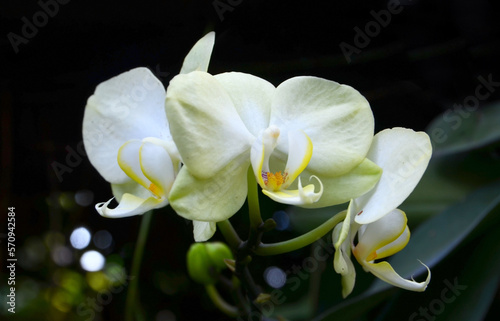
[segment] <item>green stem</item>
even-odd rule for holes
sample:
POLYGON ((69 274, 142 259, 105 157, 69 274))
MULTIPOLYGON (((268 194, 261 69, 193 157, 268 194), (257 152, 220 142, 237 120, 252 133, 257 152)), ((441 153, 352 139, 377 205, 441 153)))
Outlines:
POLYGON ((248 186, 248 196, 247 196, 249 211, 249 217, 250 221, 251 229, 256 230, 260 227, 263 222, 261 216, 259 204, 257 183, 254 175, 252 167, 250 165, 247 176, 248 186))
POLYGON ((138 299, 138 287, 139 277, 143 254, 145 245, 147 240, 147 236, 149 231, 149 227, 152 219, 152 211, 144 213, 142 218, 138 237, 134 253, 131 271, 131 275, 133 278, 131 279, 129 288, 127 294, 125 311, 125 315, 126 321, 133 321, 136 308, 136 304, 138 299))
POLYGON ((278 243, 268 244, 261 243, 258 247, 254 252, 255 254, 263 256, 267 256, 280 254, 290 252, 301 248, 311 244, 325 235, 335 227, 340 222, 345 219, 346 212, 344 211, 334 216, 324 223, 316 228, 300 236, 290 240, 278 243))
POLYGON ((217 222, 217 225, 219 229, 230 246, 231 247, 236 250, 240 245, 242 241, 237 233, 234 229, 229 220, 223 220, 225 221, 217 222))
POLYGON ((218 309, 230 317, 237 317, 238 315, 238 309, 235 307, 226 302, 220 295, 214 285, 205 285, 205 288, 207 293, 214 304, 218 309))

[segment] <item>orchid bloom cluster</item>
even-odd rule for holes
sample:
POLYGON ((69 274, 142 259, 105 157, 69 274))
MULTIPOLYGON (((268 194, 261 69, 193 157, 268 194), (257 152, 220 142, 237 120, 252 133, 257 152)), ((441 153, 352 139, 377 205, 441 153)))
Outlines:
POLYGON ((216 230, 216 223, 225 221, 239 211, 247 198, 250 171, 264 194, 276 202, 309 208, 317 208, 350 202, 344 221, 333 229, 333 240, 336 251, 334 261, 335 270, 342 275, 343 293, 346 297, 354 287, 355 272, 351 252, 365 270, 391 284, 414 291, 423 291, 430 280, 430 271, 426 281, 419 283, 401 278, 387 262, 374 262, 400 251, 406 244, 410 236, 405 213, 397 208, 412 191, 424 173, 431 155, 430 141, 425 133, 399 128, 385 130, 374 136, 374 118, 368 101, 352 87, 316 77, 306 76, 288 79, 276 87, 266 80, 246 73, 230 72, 214 75, 207 72, 215 37, 213 31, 197 42, 185 58, 180 74, 173 78, 167 88, 146 68, 133 69, 100 84, 87 102, 83 124, 84 144, 91 163, 111 186, 118 206, 111 208, 112 199, 95 205, 99 214, 109 218, 127 217, 171 205, 178 215, 193 221, 195 242, 210 240, 216 230))

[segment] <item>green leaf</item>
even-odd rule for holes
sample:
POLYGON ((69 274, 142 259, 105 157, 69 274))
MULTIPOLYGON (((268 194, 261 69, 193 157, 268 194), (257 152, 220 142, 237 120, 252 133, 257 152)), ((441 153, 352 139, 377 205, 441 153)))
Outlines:
POLYGON ((485 146, 500 140, 500 128, 498 125, 500 122, 500 104, 496 103, 484 107, 473 112, 470 112, 463 108, 448 109, 447 111, 435 118, 426 131, 429 135, 433 143, 434 155, 439 156, 462 152, 485 146))
POLYGON ((346 300, 321 314, 312 321, 351 321, 361 316, 387 298, 392 293, 392 289, 384 289, 386 290, 375 293, 374 291, 367 291, 360 295, 346 300))
MULTIPOLYGON (((418 263, 417 258, 430 267, 434 266, 459 245, 500 202, 500 180, 494 183, 470 193, 464 200, 450 207, 438 215, 428 220, 420 225, 411 236, 409 244, 400 252, 394 255, 389 261, 394 268, 400 275, 408 277, 419 274, 426 269, 418 263)), ((375 290, 381 290, 391 286, 381 281, 377 280, 370 289, 375 290)))
POLYGON ((457 291, 456 300, 445 306, 443 314, 439 316, 439 320, 451 320, 478 321, 483 320, 496 293, 499 279, 498 271, 500 270, 500 256, 495 254, 500 253, 500 235, 498 228, 492 228, 490 232, 480 241, 479 245, 475 248, 463 270, 463 273, 457 278, 464 289, 461 291, 457 291))
POLYGON ((461 181, 458 181, 456 175, 449 177, 443 173, 442 166, 450 166, 450 163, 443 159, 433 157, 430 162, 427 169, 419 183, 415 189, 399 208, 403 210, 407 215, 410 226, 414 226, 429 218, 442 212, 448 207, 464 198, 467 194, 473 190, 474 186, 461 181))

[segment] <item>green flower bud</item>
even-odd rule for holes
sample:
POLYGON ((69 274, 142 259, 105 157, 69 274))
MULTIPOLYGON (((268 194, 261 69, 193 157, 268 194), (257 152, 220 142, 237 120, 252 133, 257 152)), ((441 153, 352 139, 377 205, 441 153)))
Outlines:
POLYGON ((227 267, 227 266, 223 259, 233 259, 232 252, 226 244, 219 242, 215 242, 211 243, 193 243, 187 253, 187 262, 188 272, 191 278, 197 282, 206 285, 212 284, 216 283, 219 272, 227 267))
POLYGON ((202 284, 213 284, 216 282, 216 278, 217 274, 215 270, 207 252, 206 247, 204 243, 194 243, 188 251, 187 256, 187 264, 188 272, 191 278, 195 281, 202 284))
POLYGON ((205 243, 207 252, 209 257, 211 261, 218 271, 219 271, 227 267, 223 259, 233 259, 232 253, 229 247, 225 243, 219 242, 213 242, 211 243, 205 243))

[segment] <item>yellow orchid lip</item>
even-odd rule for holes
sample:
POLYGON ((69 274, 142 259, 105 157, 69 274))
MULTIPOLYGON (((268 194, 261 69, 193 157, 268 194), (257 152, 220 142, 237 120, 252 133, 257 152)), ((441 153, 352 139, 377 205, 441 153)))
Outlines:
POLYGON ((280 129, 276 126, 272 125, 261 133, 254 143, 251 150, 251 161, 255 176, 264 193, 274 200, 286 204, 301 205, 314 203, 321 197, 323 190, 322 184, 318 177, 314 176, 310 176, 317 179, 320 185, 320 191, 315 193, 313 184, 308 185, 303 188, 301 184, 299 175, 307 166, 312 156, 313 144, 307 134, 302 131, 288 131, 288 159, 284 171, 271 171, 269 164, 270 158, 278 143, 280 136, 280 129), (298 190, 287 190, 287 188, 299 177, 298 190))

